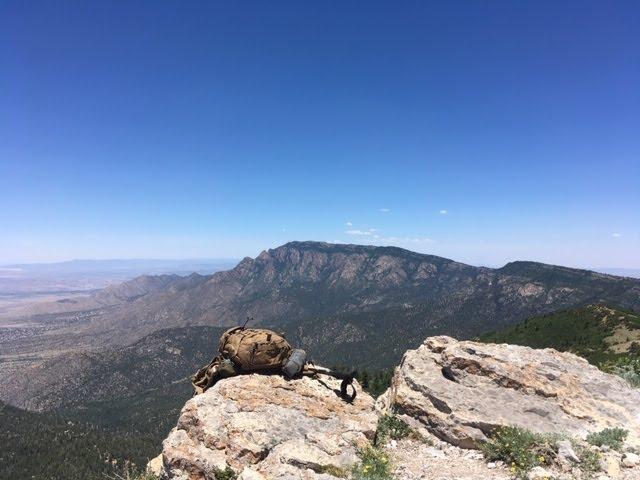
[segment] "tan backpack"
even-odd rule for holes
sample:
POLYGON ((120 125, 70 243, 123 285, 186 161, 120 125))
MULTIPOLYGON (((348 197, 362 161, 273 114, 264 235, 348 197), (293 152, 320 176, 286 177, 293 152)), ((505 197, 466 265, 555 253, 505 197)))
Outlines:
POLYGON ((215 384, 217 380, 242 373, 247 373, 260 371, 281 370, 293 350, 291 346, 283 336, 269 330, 248 328, 238 326, 228 330, 221 336, 218 348, 218 355, 207 365, 196 372, 191 378, 196 394, 202 393, 215 384))
POLYGON ((297 375, 317 376, 322 374, 329 375, 341 380, 340 394, 346 401, 353 401, 356 395, 356 391, 352 384, 355 373, 339 373, 325 368, 313 366, 306 362, 306 353, 302 350, 293 348, 282 335, 266 329, 248 328, 243 326, 230 328, 221 336, 218 348, 218 355, 207 365, 196 372, 191 378, 196 394, 201 394, 211 387, 220 379, 240 374, 255 372, 281 372, 288 378, 292 378, 297 375), (353 393, 349 394, 347 388, 351 385, 353 393))
POLYGON ((242 372, 250 372, 274 369, 280 369, 285 363, 292 351, 292 347, 283 336, 269 330, 253 328, 235 327, 226 331, 221 337, 218 349, 221 356, 232 361, 235 367, 242 372))

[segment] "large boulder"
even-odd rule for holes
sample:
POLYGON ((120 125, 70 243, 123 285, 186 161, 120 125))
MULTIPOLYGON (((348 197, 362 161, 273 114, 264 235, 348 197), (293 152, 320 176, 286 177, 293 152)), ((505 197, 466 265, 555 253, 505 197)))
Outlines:
POLYGON ((457 340, 445 336, 429 337, 418 349, 407 351, 395 373, 390 389, 377 401, 379 410, 392 410, 420 428, 424 428, 445 441, 464 448, 475 448, 497 427, 509 425, 521 427, 538 432, 564 432, 580 438, 607 427, 621 427, 629 430, 628 443, 640 446, 640 390, 633 389, 620 378, 604 373, 580 357, 550 349, 537 350, 522 346, 487 344, 457 340))
POLYGON ((222 380, 206 392, 191 399, 185 404, 176 426, 163 443, 161 478, 187 480, 214 480, 217 473, 231 467, 244 480, 275 479, 334 479, 332 473, 347 472, 356 461, 358 448, 368 445, 375 435, 377 420, 373 399, 356 385, 358 394, 353 404, 338 397, 339 382, 330 377, 322 376, 319 380, 306 377, 289 381, 280 376, 251 374, 222 380))

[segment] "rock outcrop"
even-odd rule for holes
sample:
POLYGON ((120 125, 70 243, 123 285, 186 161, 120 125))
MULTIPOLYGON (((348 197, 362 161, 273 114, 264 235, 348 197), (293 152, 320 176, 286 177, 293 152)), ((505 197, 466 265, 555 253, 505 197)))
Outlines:
POLYGON ((584 438, 588 433, 610 427, 621 427, 629 431, 628 444, 640 446, 640 390, 631 388, 620 378, 604 373, 580 357, 551 349, 537 350, 522 346, 487 344, 457 340, 444 336, 428 338, 418 349, 408 351, 397 369, 390 388, 378 401, 378 408, 383 411, 392 410, 415 427, 423 429, 452 444, 465 448, 476 448, 497 427, 511 425, 542 433, 558 432, 584 438))
POLYGON ((357 449, 369 445, 375 434, 377 422, 373 399, 357 386, 358 394, 353 403, 347 403, 336 394, 339 384, 334 378, 322 376, 319 380, 306 377, 289 381, 277 375, 259 375, 255 374, 230 378, 219 382, 204 394, 192 398, 185 404, 176 426, 163 443, 161 478, 187 480, 213 480, 217 472, 230 468, 240 473, 239 479, 250 480, 275 479, 334 479, 332 473, 348 471, 357 460, 357 449))

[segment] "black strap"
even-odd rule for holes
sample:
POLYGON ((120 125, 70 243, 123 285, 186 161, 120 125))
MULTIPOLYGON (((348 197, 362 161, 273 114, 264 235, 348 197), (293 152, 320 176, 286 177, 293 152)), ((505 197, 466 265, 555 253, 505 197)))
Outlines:
MULTIPOLYGON (((303 369, 302 375, 310 375, 314 376, 322 374, 331 376, 341 381, 340 390, 340 397, 348 402, 352 402, 356 398, 357 392, 353 384, 355 376, 355 372, 349 373, 343 373, 328 369, 322 368, 316 369, 312 367, 312 368, 303 369), (353 392, 350 395, 347 391, 350 386, 353 392)), ((306 365, 313 365, 310 361, 306 365)))
POLYGON ((346 378, 342 380, 340 389, 342 398, 349 402, 353 402, 356 397, 357 392, 353 384, 353 377, 349 378, 346 378), (348 393, 348 387, 351 386, 352 392, 351 396, 348 393))

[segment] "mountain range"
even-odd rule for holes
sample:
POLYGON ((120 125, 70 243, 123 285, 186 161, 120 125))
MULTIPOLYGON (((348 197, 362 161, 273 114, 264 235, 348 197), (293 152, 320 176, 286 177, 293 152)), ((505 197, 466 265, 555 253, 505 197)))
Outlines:
POLYGON ((86 297, 34 305, 9 328, 0 328, 0 378, 5 386, 0 389, 0 399, 39 411, 68 405, 67 397, 83 401, 103 400, 100 386, 91 383, 93 378, 108 379, 115 389, 104 387, 106 392, 124 391, 116 385, 128 385, 126 391, 135 392, 184 378, 189 371, 212 357, 220 329, 242 323, 246 317, 253 318, 252 323, 285 332, 291 342, 306 349, 314 360, 328 364, 364 368, 384 368, 395 364, 406 349, 415 347, 424 337, 443 333, 465 339, 516 324, 528 318, 589 304, 602 303, 629 310, 640 309, 640 280, 533 262, 512 262, 499 269, 469 266, 452 260, 397 248, 308 242, 292 242, 241 261, 234 269, 210 274, 144 276, 96 292, 86 297), (135 372, 153 364, 161 373, 145 384, 135 372), (167 352, 177 342, 176 350, 200 352, 186 362, 167 352), (147 345, 147 356, 139 345, 147 345))
POLYGON ((314 242, 292 242, 277 248, 263 252, 255 259, 245 258, 233 269, 208 275, 193 274, 184 278, 176 275, 145 276, 99 291, 85 299, 41 305, 30 314, 93 312, 85 321, 70 326, 69 333, 90 335, 94 344, 128 344, 162 328, 195 325, 222 326, 234 325, 249 315, 262 325, 291 328, 308 320, 326 319, 333 324, 358 326, 374 319, 392 316, 406 327, 420 328, 429 333, 445 332, 464 337, 518 322, 531 316, 583 304, 606 302, 625 308, 640 307, 640 280, 532 262, 512 262, 499 269, 470 266, 440 257, 415 253, 399 248, 333 244, 314 242))

